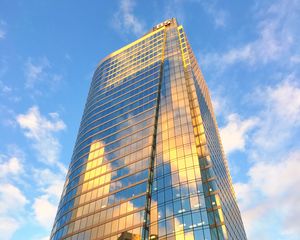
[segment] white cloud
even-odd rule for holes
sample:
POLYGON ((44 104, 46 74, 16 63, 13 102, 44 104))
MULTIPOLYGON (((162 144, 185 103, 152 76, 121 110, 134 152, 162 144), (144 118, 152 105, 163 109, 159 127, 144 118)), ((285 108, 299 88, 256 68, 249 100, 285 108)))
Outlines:
POLYGON ((0 185, 0 203, 1 201, 0 208, 0 214, 5 214, 9 213, 10 217, 12 214, 12 212, 16 211, 23 208, 27 202, 26 198, 23 194, 17 187, 13 185, 8 183, 5 183, 0 185))
POLYGON ((11 239, 13 235, 20 227, 22 223, 25 209, 25 205, 29 202, 20 189, 13 185, 8 183, 1 182, 0 185, 0 225, 1 239, 7 240, 11 239))
POLYGON ((254 60, 254 55, 253 48, 250 44, 247 45, 239 48, 235 48, 231 49, 227 52, 222 54, 216 53, 211 53, 204 55, 201 59, 204 65, 207 66, 216 66, 221 69, 222 69, 227 66, 235 63, 239 61, 247 61, 251 64, 254 60))
MULTIPOLYGON (((6 84, 2 81, 0 80, 0 97, 4 97, 2 98, 11 101, 15 103, 20 101, 21 97, 20 96, 16 94, 16 88, 13 87, 6 84)), ((1 79, 1 65, 0 67, 0 77, 1 79)), ((3 108, 4 106, 5 105, 0 106, 3 108)), ((5 69, 3 72, 4 73, 5 69)))
POLYGON ((28 205, 29 201, 21 189, 16 183, 22 183, 21 177, 24 172, 24 167, 23 163, 24 159, 24 154, 17 146, 13 145, 8 145, 6 154, 2 153, 0 155, 0 227, 1 239, 7 240, 11 239, 15 232, 22 227, 23 224, 26 217, 26 206, 28 205))
MULTIPOLYGON (((54 172, 47 168, 39 169, 33 168, 33 169, 25 165, 20 166, 21 162, 12 156, 9 160, 0 165, 1 174, 6 178, 0 178, 0 228, 1 236, 5 235, 4 239, 8 240, 12 238, 15 232, 21 228, 26 226, 32 219, 47 231, 50 232, 55 216, 58 204, 62 191, 64 183, 65 173, 60 171, 54 172), (30 200, 26 197, 22 190, 12 183, 15 180, 13 175, 17 175, 20 182, 29 189, 31 184, 34 189, 31 189, 30 200), (30 174, 30 183, 29 181, 26 174, 30 174), (31 217, 29 221, 28 215, 31 217)), ((0 160, 6 159, 7 155, 1 155, 0 160)), ((35 239, 41 239, 39 236, 35 239)))
POLYGON ((23 170, 23 166, 21 160, 16 157, 12 157, 7 160, 9 161, 1 161, 1 157, 0 160, 0 178, 3 178, 8 176, 9 175, 16 175, 20 174, 23 170))
POLYGON ((163 21, 163 19, 168 19, 174 17, 182 24, 184 25, 184 22, 187 16, 189 16, 188 12, 186 11, 185 10, 188 4, 192 3, 194 8, 199 8, 199 5, 203 10, 213 22, 214 26, 218 28, 222 28, 226 26, 228 18, 228 14, 225 10, 218 7, 216 1, 206 0, 169 0, 167 1, 163 1, 164 5, 163 6, 160 2, 159 8, 163 8, 163 18, 162 20, 161 18, 161 14, 159 15, 160 19, 157 21, 159 22, 163 21))
POLYGON ((32 207, 34 211, 34 217, 37 222, 46 229, 50 230, 54 221, 55 216, 60 197, 63 189, 64 183, 65 174, 60 172, 53 173, 50 169, 35 169, 33 176, 35 180, 38 187, 42 193, 42 194, 34 199, 34 202, 32 207))
POLYGON ((54 221, 55 216, 57 207, 58 206, 51 203, 46 195, 43 195, 42 197, 36 198, 33 204, 33 206, 35 218, 39 224, 45 228, 51 228, 54 221))
POLYGON ((1 217, 0 215, 0 225, 1 239, 4 240, 10 240, 15 232, 16 232, 18 228, 19 230, 20 224, 16 219, 9 217, 1 217))
MULTIPOLYGON (((4 95, 5 94, 10 93, 12 90, 12 88, 5 84, 4 83, 4 82, 0 80, 0 93, 4 95)), ((1 77, 1 72, 3 72, 4 75, 6 70, 5 69, 2 71, 0 69, 0 75, 1 77)))
POLYGON ((16 115, 13 109, 12 108, 5 105, 0 105, 0 124, 5 127, 9 127, 13 128, 17 126, 15 119, 14 119, 16 115))
POLYGON ((238 150, 242 151, 246 148, 245 147, 248 137, 248 132, 254 128, 257 124, 259 119, 255 118, 250 118, 245 120, 241 120, 240 116, 236 114, 230 114, 227 119, 227 125, 220 129, 220 133, 224 149, 227 154, 238 150))
POLYGON ((13 183, 15 180, 17 183, 21 183, 21 176, 24 172, 24 153, 18 146, 14 145, 9 145, 7 146, 6 147, 6 153, 0 153, 0 184, 9 183, 13 183))
POLYGON ((273 239, 275 240, 286 239, 296 240, 300 233, 300 223, 298 217, 300 213, 299 200, 300 202, 300 191, 297 187, 300 183, 300 175, 297 173, 300 168, 299 129, 300 123, 300 93, 299 78, 294 74, 289 74, 275 85, 264 87, 258 87, 254 94, 251 95, 251 104, 255 104, 258 109, 253 113, 253 117, 249 116, 243 120, 237 114, 230 114, 227 118, 227 125, 220 130, 222 140, 226 152, 232 152, 238 150, 244 150, 252 165, 248 171, 248 177, 247 181, 235 183, 235 189, 246 230, 249 239, 273 239), (274 232, 274 227, 278 229, 274 232))
MULTIPOLYGON (((249 181, 246 183, 239 183, 235 184, 235 189, 248 234, 249 239, 262 239, 259 237, 261 233, 268 233, 265 224, 266 219, 270 217, 278 216, 279 225, 282 236, 278 236, 278 239, 283 239, 284 236, 295 237, 300 235, 300 222, 299 218, 300 210, 299 204, 300 198, 300 189, 297 187, 300 183, 300 175, 297 173, 300 168, 300 152, 296 151, 284 156, 285 157, 276 162, 256 162, 250 169, 248 173, 249 177, 249 181), (257 224, 263 226, 258 232, 257 224)), ((271 236, 271 232, 266 235, 271 236)))
POLYGON ((215 1, 201 1, 203 0, 199 1, 199 2, 204 10, 213 20, 216 27, 225 27, 226 25, 227 20, 228 16, 227 12, 221 9, 217 8, 216 3, 215 1))
POLYGON ((54 172, 48 168, 40 169, 35 168, 30 170, 32 174, 32 178, 31 178, 35 185, 36 190, 39 194, 33 197, 31 209, 33 210, 33 217, 36 222, 49 231, 52 226, 56 212, 57 207, 64 183, 64 178, 66 173, 66 169, 64 165, 60 163, 58 159, 61 146, 56 135, 56 133, 65 129, 66 127, 64 123, 60 118, 59 113, 49 113, 48 116, 43 116, 37 107, 33 105, 25 114, 21 114, 16 117, 17 122, 24 131, 24 135, 30 140, 32 141, 32 144, 38 155, 38 159, 49 166, 49 167, 58 168, 58 171, 54 172))
POLYGON ((137 17, 134 13, 135 2, 132 0, 121 0, 120 2, 120 6, 113 19, 113 25, 116 29, 118 31, 127 33, 131 33, 131 32, 137 36, 141 37, 140 36, 145 33, 145 29, 143 21, 137 18, 137 17))
MULTIPOLYGON (((184 10, 184 4, 185 0, 167 0, 169 1, 164 1, 163 13, 163 17, 160 13, 159 15, 159 19, 157 19, 157 23, 159 23, 172 17, 176 17, 176 19, 182 23, 184 22, 186 16, 184 10)), ((158 8, 162 8, 161 4, 158 8)))
POLYGON ((49 236, 43 236, 45 237, 40 237, 39 240, 49 240, 49 236))
POLYGON ((298 79, 294 75, 290 75, 282 82, 274 87, 269 87, 266 92, 267 96, 265 99, 272 109, 272 111, 286 121, 293 124, 297 124, 300 123, 300 87, 299 82, 297 85, 298 79))
MULTIPOLYGON (((64 166, 59 163, 49 166, 55 170, 54 172, 49 168, 37 168, 33 163, 26 161, 24 154, 16 145, 8 145, 6 153, 0 154, 0 226, 1 238, 4 234, 6 240, 13 238, 16 231, 24 229, 28 226, 32 226, 33 223, 40 225, 40 229, 43 236, 48 233, 49 235, 53 223, 59 201, 63 188, 66 171, 64 166)), ((48 126, 47 129, 58 130, 62 129, 62 125, 58 123, 54 123, 56 118, 58 122, 59 117, 57 113, 51 113, 50 117, 52 121, 50 125, 48 118, 43 122, 48 126)), ((39 133, 34 133, 36 127, 40 124, 33 124, 32 121, 25 122, 23 118, 22 125, 32 129, 29 137, 35 136, 39 136, 39 133)), ((32 239, 41 239, 40 235, 35 235, 32 239)))
POLYGON ((26 83, 26 87, 31 88, 33 88, 36 84, 38 81, 42 81, 45 76, 45 71, 50 68, 50 64, 47 58, 43 58, 36 62, 38 63, 33 63, 33 60, 30 58, 28 58, 26 63, 25 66, 26 83))
POLYGON ((265 8, 259 9, 259 11, 255 9, 260 20, 256 25, 258 38, 252 41, 230 49, 226 52, 222 53, 209 53, 201 57, 204 65, 208 67, 213 66, 223 69, 228 66, 232 65, 236 63, 244 62, 251 65, 255 64, 266 63, 277 60, 284 61, 286 55, 287 55, 291 52, 293 48, 298 47, 295 43, 294 39, 299 35, 299 29, 293 26, 300 20, 299 15, 296 14, 299 8, 299 1, 290 1, 288 5, 285 0, 280 0, 265 8))
POLYGON ((8 93, 12 91, 12 88, 7 86, 4 86, 2 89, 3 94, 4 93, 8 93))
POLYGON ((37 184, 41 187, 43 192, 55 200, 60 198, 61 193, 62 193, 64 182, 65 172, 57 172, 55 173, 51 171, 52 170, 45 168, 47 169, 35 169, 34 172, 34 177, 37 184))
MULTIPOLYGON (((16 94, 15 93, 16 88, 12 86, 12 82, 8 83, 10 81, 7 81, 7 75, 9 68, 8 60, 7 57, 3 56, 1 57, 0 58, 0 97, 5 97, 2 99, 10 100, 14 102, 20 101, 19 100, 20 98, 21 97, 16 94)), ((1 27, 1 22, 0 24, 0 29, 1 27)), ((0 31, 1 32, 1 28, 0 31)), ((1 33, 0 34, 1 36, 1 33)))
POLYGON ((300 175, 298 174, 298 170, 300 166, 300 152, 296 152, 291 154, 281 161, 275 164, 268 162, 259 162, 250 169, 249 174, 252 180, 253 187, 259 190, 267 196, 274 197, 281 195, 285 195, 291 191, 295 185, 295 183, 300 183, 300 175))
POLYGON ((60 143, 55 135, 55 133, 65 129, 66 127, 64 122, 59 117, 58 113, 50 113, 48 117, 42 116, 37 106, 34 106, 29 109, 27 113, 18 115, 16 119, 19 125, 24 131, 25 136, 32 141, 33 146, 37 152, 40 160, 47 164, 58 164, 58 158, 61 147, 60 143))
POLYGON ((253 98, 258 104, 262 105, 262 111, 259 113, 262 120, 254 135, 253 142, 257 157, 256 155, 252 157, 258 160, 263 157, 262 154, 271 154, 275 151, 279 154, 285 151, 285 147, 290 141, 293 136, 299 132, 300 118, 300 87, 298 83, 298 79, 293 75, 289 75, 276 85, 271 87, 259 88, 253 96, 253 98))
POLYGON ((226 125, 220 128, 220 134, 226 154, 239 150, 244 151, 248 139, 248 146, 247 153, 252 160, 259 160, 269 158, 269 154, 276 152, 281 155, 285 150, 285 145, 290 143, 289 140, 299 132, 300 120, 300 90, 299 79, 294 74, 290 74, 279 82, 277 85, 265 87, 258 87, 251 96, 251 104, 257 105, 260 109, 251 116, 242 120, 240 116, 236 113, 230 113, 227 108, 223 112, 223 103, 227 101, 222 96, 222 102, 217 96, 214 103, 218 115, 223 115, 220 117, 225 117, 226 125))
POLYGON ((247 150, 247 154, 252 161, 252 165, 248 171, 248 180, 245 182, 239 182, 235 184, 235 189, 238 198, 239 204, 249 239, 297 239, 300 233, 300 222, 298 218, 300 211, 299 203, 300 199, 300 191, 298 187, 300 183, 300 176, 298 172, 300 168, 299 130, 300 122, 300 88, 298 79, 294 74, 290 74, 276 85, 267 87, 259 87, 255 94, 251 96, 251 103, 255 102, 261 108, 257 115, 260 120, 251 133, 247 150), (275 232, 272 226, 276 226, 279 230, 275 232))
POLYGON ((213 97, 212 99, 212 103, 214 111, 214 112, 216 116, 221 115, 222 111, 223 104, 221 100, 220 102, 220 99, 216 97, 213 97))
POLYGON ((34 90, 34 93, 41 95, 41 90, 38 89, 44 89, 46 88, 50 90, 56 90, 60 82, 62 81, 63 77, 61 74, 56 74, 58 73, 53 72, 53 67, 50 63, 48 59, 49 58, 44 57, 36 59, 28 58, 25 64, 24 72, 26 80, 25 85, 26 88, 29 89, 34 90))
POLYGON ((223 89, 220 88, 220 85, 218 85, 214 90, 210 92, 211 96, 211 99, 215 115, 218 117, 222 117, 230 115, 231 111, 230 113, 231 106, 232 104, 228 101, 229 99, 224 96, 223 89))

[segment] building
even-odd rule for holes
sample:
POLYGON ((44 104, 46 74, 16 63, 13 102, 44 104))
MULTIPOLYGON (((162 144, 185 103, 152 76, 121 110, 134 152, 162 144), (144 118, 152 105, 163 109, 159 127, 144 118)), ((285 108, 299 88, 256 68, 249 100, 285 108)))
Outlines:
POLYGON ((201 73, 182 26, 178 25, 175 19, 170 19, 156 26, 144 36, 111 54, 101 61, 94 74, 63 192, 51 236, 51 240, 65 239, 70 240, 96 239, 101 240, 136 239, 187 240, 246 239, 244 228, 236 201, 226 160, 222 147, 208 89, 201 73))

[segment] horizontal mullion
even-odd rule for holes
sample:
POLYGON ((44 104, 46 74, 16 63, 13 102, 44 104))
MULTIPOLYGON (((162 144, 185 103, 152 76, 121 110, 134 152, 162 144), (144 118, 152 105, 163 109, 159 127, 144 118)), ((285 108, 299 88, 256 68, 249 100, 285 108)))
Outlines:
MULTIPOLYGON (((144 127, 143 128, 138 130, 133 133, 128 134, 119 138, 118 138, 106 145, 107 148, 114 144, 118 143, 119 141, 121 144, 121 141, 136 135, 141 132, 154 126, 153 123, 150 123, 148 126, 144 127)), ((87 151, 89 147, 89 144, 88 146, 84 146, 80 151, 76 153, 76 155, 83 154, 80 156, 86 155, 84 154, 88 153, 90 152, 88 151, 85 153, 86 149, 87 151)), ((131 144, 127 144, 122 146, 123 145, 118 146, 112 150, 108 151, 105 155, 106 155, 116 150, 117 149, 124 147, 131 144)), ((145 138, 146 136, 141 136, 140 140, 145 138)), ((148 136, 150 135, 146 135, 148 136)))
MULTIPOLYGON (((138 119, 144 114, 148 112, 146 111, 141 114, 131 117, 133 118, 125 119, 124 121, 113 124, 106 128, 104 128, 95 133, 93 133, 93 135, 97 133, 98 134, 100 134, 106 131, 108 131, 113 128, 115 128, 119 126, 128 122, 129 121, 135 121, 133 120, 138 119)), ((86 134, 89 133, 94 130, 112 121, 109 121, 105 123, 100 123, 100 124, 95 126, 92 128, 82 136, 79 137, 76 143, 76 144, 80 144, 78 143, 83 140, 86 134)), ((152 113, 152 114, 148 116, 142 120, 139 120, 135 123, 137 124, 141 122, 142 121, 147 120, 154 117, 153 114, 155 113, 152 113)), ((115 132, 116 133, 121 131, 119 130, 123 130, 130 127, 132 125, 128 125, 124 127, 122 127, 115 132)), ((90 137, 89 135, 88 137, 90 137)))
MULTIPOLYGON (((133 79, 138 79, 138 81, 132 81, 132 79, 131 79, 132 83, 126 86, 125 85, 123 89, 121 86, 117 86, 121 88, 114 92, 104 97, 102 96, 107 94, 107 92, 100 94, 94 98, 89 101, 87 101, 88 105, 84 112, 84 116, 97 102, 102 101, 103 101, 112 97, 112 95, 118 94, 118 93, 127 89, 129 89, 133 86, 142 82, 146 79, 151 79, 152 76, 159 73, 159 71, 160 71, 158 67, 156 67, 158 69, 150 75, 146 75, 146 76, 140 79, 138 77, 143 74, 141 74, 137 76, 134 78, 133 79), (91 104, 93 105, 90 105, 91 104)), ((104 89, 100 89, 100 90, 94 93, 94 95, 95 95, 103 90, 104 89)), ((125 81, 123 85, 124 85, 129 82, 125 81)), ((135 89, 140 87, 142 86, 138 86, 133 89, 135 89)), ((156 68, 154 66, 154 68, 150 69, 152 70, 156 68)), ((126 94, 125 92, 124 94, 126 94)))
POLYGON ((128 86, 131 86, 135 84, 135 83, 133 80, 140 77, 140 76, 145 75, 145 76, 143 79, 148 77, 160 71, 160 62, 158 61, 154 63, 153 62, 152 66, 148 66, 148 67, 139 71, 136 76, 133 75, 125 77, 123 80, 122 84, 116 87, 111 89, 106 89, 102 87, 105 87, 100 84, 96 86, 94 86, 95 92, 92 92, 88 95, 87 102, 90 102, 94 97, 96 95, 100 92, 104 92, 103 93, 97 96, 97 98, 102 96, 103 94, 105 97, 106 93, 116 89, 117 88, 119 88, 119 90, 123 90, 122 89, 121 85, 130 82, 132 82, 132 84, 128 86), (149 72, 155 70, 157 70, 156 71, 149 75, 149 72))
MULTIPOLYGON (((143 136, 143 137, 133 142, 132 142, 129 144, 124 145, 117 148, 112 151, 107 152, 106 154, 110 154, 113 153, 113 152, 125 147, 137 142, 144 139, 145 138, 147 138, 143 136)), ((77 161, 81 159, 83 157, 87 156, 89 153, 90 152, 86 152, 82 154, 83 155, 78 156, 78 160, 77 161)), ((86 149, 91 145, 89 145, 87 146, 82 149, 81 150, 81 151, 86 149)), ((72 165, 72 161, 69 168, 71 168, 75 163, 75 161, 72 165)), ((132 135, 127 135, 129 136, 125 136, 128 137, 132 135)), ((112 142, 111 144, 115 143, 116 142, 112 142)), ((145 129, 147 128, 143 128, 143 130, 145 129)), ((79 151, 78 154, 80 153, 79 151)), ((148 135, 147 137, 149 137, 148 135)))
MULTIPOLYGON (((95 117, 101 113, 97 113, 88 119, 84 120, 86 121, 81 122, 81 125, 84 126, 84 129, 81 129, 80 133, 90 125, 97 120, 98 121, 100 121, 102 119, 107 118, 111 115, 115 114, 132 105, 140 101, 145 99, 150 96, 155 94, 159 92, 152 92, 154 93, 149 93, 149 94, 144 96, 143 98, 135 100, 136 101, 131 102, 126 105, 121 107, 121 108, 114 110, 114 111, 102 116, 98 118, 95 117), (97 119, 92 119, 95 118, 97 119)), ((154 98, 149 100, 145 103, 143 105, 147 104, 147 103, 152 101, 156 99, 154 98)), ((116 116, 119 117, 120 117, 120 115, 116 116)), ((127 112, 130 111, 129 109, 127 112)), ((79 133, 78 136, 80 135, 79 133)), ((138 108, 137 106, 136 108, 138 108)))
MULTIPOLYGON (((78 149, 82 144, 81 142, 78 146, 77 144, 74 150, 74 152, 78 150, 78 149)), ((112 114, 113 114, 114 113, 110 113, 111 114, 108 114, 105 116, 101 118, 97 119, 97 121, 103 119, 105 117, 107 117, 111 115, 112 114)), ((113 112, 116 113, 116 112, 121 110, 123 109, 130 106, 132 104, 127 104, 129 105, 124 106, 124 108, 120 109, 118 109, 117 111, 113 112)), ((146 103, 144 105, 151 103, 156 102, 156 99, 153 99, 153 100, 146 103)), ((135 101, 136 104, 138 101, 135 101)), ((130 110, 127 112, 130 112, 131 108, 130 110)))
MULTIPOLYGON (((157 92, 155 87, 159 86, 158 85, 158 83, 156 83, 146 89, 141 89, 143 90, 139 92, 135 92, 137 93, 130 96, 125 99, 121 99, 121 101, 119 102, 115 102, 107 108, 104 108, 98 111, 96 111, 98 109, 106 105, 106 103, 102 105, 98 106, 94 109, 91 111, 95 111, 97 112, 90 112, 88 115, 87 113, 87 117, 82 119, 82 121, 83 123, 87 121, 94 116, 95 116, 102 113, 102 112, 107 111, 111 108, 118 107, 118 105, 124 104, 132 99, 137 99, 132 102, 134 102, 138 100, 140 100, 152 93, 157 92), (153 91, 147 95, 142 96, 144 95, 143 94, 148 91, 151 90, 153 91)), ((107 104, 108 105, 110 102, 107 103, 107 104)))
MULTIPOLYGON (((106 140, 106 139, 115 135, 121 132, 122 131, 126 130, 132 127, 137 125, 132 125, 127 128, 119 130, 118 132, 114 133, 111 134, 101 138, 100 137, 99 135, 99 140, 105 142, 106 146, 104 147, 108 147, 111 143, 112 144, 129 136, 131 136, 138 132, 147 128, 151 126, 153 126, 154 123, 148 123, 146 126, 142 127, 142 128, 130 133, 118 138, 111 142, 106 140)), ((89 138, 84 139, 84 141, 80 143, 79 147, 82 146, 84 146, 80 149, 86 148, 85 147, 83 144, 84 142, 89 140, 89 139, 94 137, 98 135, 98 133, 95 133, 95 134, 88 137, 89 138)), ((145 121, 140 121, 139 123, 135 123, 138 124, 142 123, 145 121)), ((151 120, 151 117, 150 117, 146 120, 151 120)), ((77 154, 77 153, 78 152, 74 153, 77 154)))

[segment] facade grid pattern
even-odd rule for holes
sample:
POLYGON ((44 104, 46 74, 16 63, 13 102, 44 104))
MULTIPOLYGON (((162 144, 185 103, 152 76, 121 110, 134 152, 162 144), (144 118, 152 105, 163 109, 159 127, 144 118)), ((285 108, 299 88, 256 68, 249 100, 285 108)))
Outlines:
POLYGON ((187 39, 183 27, 178 25, 174 18, 158 25, 141 38, 111 54, 100 62, 94 74, 84 111, 67 176, 51 235, 51 240, 140 240, 144 239, 161 240, 200 240, 247 239, 236 201, 226 160, 222 147, 207 87, 187 39))

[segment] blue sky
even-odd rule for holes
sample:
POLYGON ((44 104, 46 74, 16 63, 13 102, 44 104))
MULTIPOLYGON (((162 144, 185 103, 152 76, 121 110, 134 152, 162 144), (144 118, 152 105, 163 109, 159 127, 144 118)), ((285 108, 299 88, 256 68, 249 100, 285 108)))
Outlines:
POLYGON ((0 240, 17 239, 43 240, 48 238, 78 129, 92 74, 98 62, 109 53, 136 39, 158 23, 174 16, 184 27, 210 89, 240 208, 249 239, 299 239, 300 233, 300 173, 300 30, 300 0, 248 1, 186 0, 146 1, 123 0, 115 1, 44 1, 38 0, 20 1, 0 0, 0 7, 0 234, 0 240))

